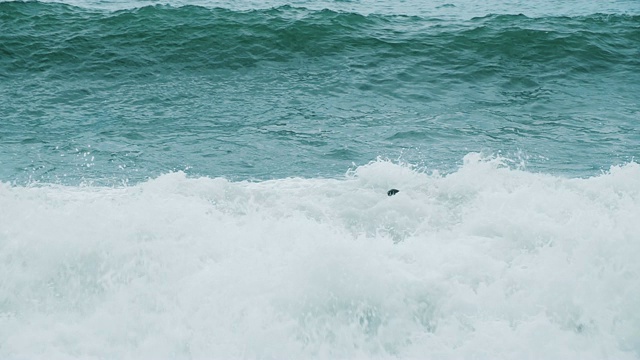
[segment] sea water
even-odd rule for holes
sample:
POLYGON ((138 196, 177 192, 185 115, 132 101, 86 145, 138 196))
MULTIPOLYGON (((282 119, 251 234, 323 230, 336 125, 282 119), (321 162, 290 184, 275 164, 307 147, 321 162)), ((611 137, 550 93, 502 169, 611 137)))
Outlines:
POLYGON ((640 4, 635 1, 367 1, 217 1, 213 0, 135 1, 72 0, 63 2, 0 2, 0 359, 640 359, 640 105, 640 4), (392 187, 401 190, 395 197, 385 194, 392 187))

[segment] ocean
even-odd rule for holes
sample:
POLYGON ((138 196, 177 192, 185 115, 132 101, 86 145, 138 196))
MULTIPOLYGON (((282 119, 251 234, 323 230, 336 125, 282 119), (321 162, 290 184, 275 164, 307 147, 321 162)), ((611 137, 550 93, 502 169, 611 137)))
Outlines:
POLYGON ((67 0, 50 1, 0 1, 0 359, 640 359, 640 2, 633 0, 596 1, 348 0, 168 0, 67 0))

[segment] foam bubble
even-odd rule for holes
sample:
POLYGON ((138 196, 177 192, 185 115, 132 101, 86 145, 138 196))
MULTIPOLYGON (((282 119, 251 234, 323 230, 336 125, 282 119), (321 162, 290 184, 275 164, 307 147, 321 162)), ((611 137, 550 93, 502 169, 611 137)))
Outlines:
POLYGON ((504 159, 469 154, 458 171, 444 175, 380 160, 352 170, 342 179, 284 179, 260 182, 231 182, 225 179, 193 178, 174 172, 129 188, 0 185, 0 358, 6 358, 323 358, 535 358, 632 359, 640 357, 640 317, 636 310, 640 292, 640 241, 640 166, 633 162, 592 178, 565 178, 510 169, 504 159), (390 198, 386 192, 392 186, 402 191, 390 198))

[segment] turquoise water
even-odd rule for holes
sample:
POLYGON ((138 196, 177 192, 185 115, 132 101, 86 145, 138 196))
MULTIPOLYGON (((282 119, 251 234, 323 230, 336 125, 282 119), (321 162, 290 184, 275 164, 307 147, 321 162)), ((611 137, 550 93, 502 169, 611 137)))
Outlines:
POLYGON ((120 1, 76 0, 63 3, 0 1, 0 358, 97 359, 335 359, 339 358, 418 359, 640 359, 640 261, 640 34, 640 4, 636 1, 487 1, 264 1, 120 1), (385 195, 391 187, 401 190, 395 197, 385 195))
MULTIPOLYGON (((193 175, 239 179, 267 179, 291 176, 340 176, 354 164, 362 165, 381 157, 448 171, 454 170, 468 152, 501 154, 536 171, 574 176, 589 176, 634 159, 640 139, 638 103, 640 96, 640 10, 630 2, 627 11, 569 16, 564 13, 534 16, 496 11, 467 19, 444 14, 436 16, 315 10, 285 4, 270 9, 238 10, 214 7, 158 5, 111 11, 55 3, 1 2, 0 77, 2 150, 0 180, 21 183, 33 181, 75 184, 85 181, 101 183, 137 182, 179 169, 193 175)), ((444 7, 455 13, 456 6, 444 7)))

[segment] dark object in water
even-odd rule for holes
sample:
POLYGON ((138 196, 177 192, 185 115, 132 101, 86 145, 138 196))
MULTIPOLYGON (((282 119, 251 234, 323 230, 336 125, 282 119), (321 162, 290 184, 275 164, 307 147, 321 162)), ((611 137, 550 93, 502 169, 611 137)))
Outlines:
POLYGON ((388 196, 392 196, 398 193, 400 191, 396 189, 390 189, 387 193, 388 196))

